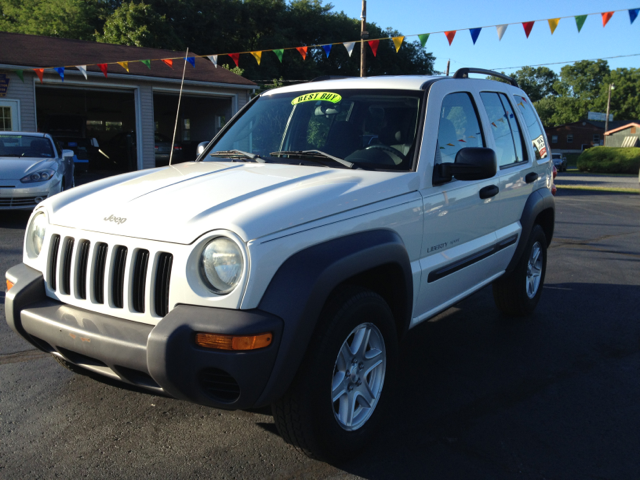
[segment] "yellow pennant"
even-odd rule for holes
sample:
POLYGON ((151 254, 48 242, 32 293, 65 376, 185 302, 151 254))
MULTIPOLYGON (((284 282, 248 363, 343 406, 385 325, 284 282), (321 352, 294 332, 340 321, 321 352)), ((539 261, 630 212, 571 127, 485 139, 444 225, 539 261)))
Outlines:
POLYGON ((554 19, 548 19, 548 22, 550 29, 552 36, 559 23, 560 18, 556 18, 554 19))
POLYGON ((255 52, 251 52, 251 53, 255 58, 258 64, 259 65, 260 65, 262 53, 262 51, 257 51, 255 52))
POLYGON ((124 61, 122 62, 116 62, 129 73, 128 61, 124 61))
POLYGON ((399 36, 397 37, 392 37, 392 39, 396 49, 396 52, 398 52, 402 44, 405 37, 403 36, 399 36))

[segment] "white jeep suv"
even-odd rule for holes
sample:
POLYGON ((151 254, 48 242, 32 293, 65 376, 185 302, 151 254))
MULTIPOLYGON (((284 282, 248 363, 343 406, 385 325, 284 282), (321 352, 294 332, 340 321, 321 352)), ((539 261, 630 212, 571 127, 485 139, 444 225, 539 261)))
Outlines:
POLYGON ((500 311, 517 317, 529 314, 539 301, 544 280, 548 246, 553 234, 552 164, 541 123, 525 93, 507 76, 508 83, 468 78, 469 73, 502 75, 477 69, 461 69, 452 77, 398 76, 331 79, 271 90, 253 99, 217 135, 195 162, 134 172, 84 185, 41 202, 30 218, 25 239, 23 263, 7 271, 6 318, 15 332, 74 371, 106 376, 154 392, 218 408, 239 409, 272 405, 277 427, 285 440, 317 458, 332 459, 353 455, 364 446, 383 419, 401 341, 411 329, 490 283, 500 311))

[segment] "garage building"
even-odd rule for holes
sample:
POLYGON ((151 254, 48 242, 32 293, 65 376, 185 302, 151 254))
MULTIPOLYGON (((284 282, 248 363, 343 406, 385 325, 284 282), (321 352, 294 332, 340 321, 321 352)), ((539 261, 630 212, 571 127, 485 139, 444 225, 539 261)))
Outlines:
MULTIPOLYGON (((85 155, 91 168, 107 168, 125 171, 156 167, 156 163, 165 164, 173 133, 184 61, 184 52, 125 46, 0 32, 0 130, 51 132, 67 148, 74 148, 80 159, 85 155), (96 64, 108 64, 106 77, 96 64), (34 69, 45 69, 41 83, 34 69), (75 65, 86 66, 87 79, 75 65), (64 81, 54 67, 64 67, 64 81), (139 60, 149 60, 148 66, 139 60), (169 63, 161 59, 175 59, 169 63)), ((195 67, 187 63, 174 152, 174 160, 195 160, 197 144, 212 138, 227 120, 248 102, 257 87, 254 83, 221 67, 217 67, 207 58, 195 57, 195 67)))

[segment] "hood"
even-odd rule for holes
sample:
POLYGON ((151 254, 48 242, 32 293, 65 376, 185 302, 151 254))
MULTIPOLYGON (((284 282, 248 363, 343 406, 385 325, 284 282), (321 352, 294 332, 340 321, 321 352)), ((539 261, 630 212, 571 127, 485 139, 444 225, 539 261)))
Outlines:
POLYGON ((0 160, 0 180, 19 180, 30 173, 34 172, 38 170, 48 168, 57 171, 58 167, 56 160, 49 158, 45 159, 29 157, 24 157, 20 158, 14 157, 2 157, 0 160))
POLYGON ((58 225, 111 234, 185 244, 189 244, 206 232, 217 229, 225 229, 233 231, 246 241, 415 190, 417 186, 417 178, 414 173, 396 173, 276 164, 193 162, 168 167, 131 173, 94 182, 51 197, 44 204, 51 214, 50 221, 58 225))

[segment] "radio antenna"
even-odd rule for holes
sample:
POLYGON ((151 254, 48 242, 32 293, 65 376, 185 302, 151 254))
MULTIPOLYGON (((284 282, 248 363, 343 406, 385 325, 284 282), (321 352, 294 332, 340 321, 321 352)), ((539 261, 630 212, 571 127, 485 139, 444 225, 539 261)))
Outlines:
POLYGON ((177 128, 179 117, 180 106, 182 93, 187 61, 189 50, 187 46, 184 62, 181 82, 178 103, 174 128, 173 136, 170 153, 169 165, 173 164, 172 163, 172 159, 174 150, 175 140, 177 128))

